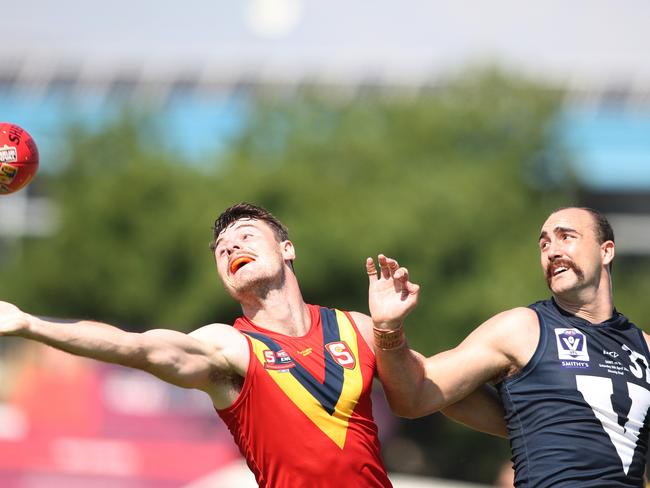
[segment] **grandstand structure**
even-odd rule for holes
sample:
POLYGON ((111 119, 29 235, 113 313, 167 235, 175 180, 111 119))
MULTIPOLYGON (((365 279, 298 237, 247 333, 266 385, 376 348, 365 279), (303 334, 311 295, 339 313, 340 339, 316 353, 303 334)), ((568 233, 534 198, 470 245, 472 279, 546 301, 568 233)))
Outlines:
MULTIPOLYGON (((64 149, 58 145, 62 121, 75 119, 86 124, 100 124, 126 103, 146 106, 157 113, 181 140, 185 141, 185 156, 198 161, 203 153, 217 150, 226 137, 236 131, 242 120, 249 94, 288 95, 304 86, 316 87, 338 96, 353 97, 365 91, 414 95, 421 91, 434 89, 444 79, 423 72, 406 74, 384 71, 381 76, 371 70, 364 75, 356 71, 332 70, 306 66, 293 70, 271 69, 254 71, 247 63, 234 63, 218 70, 208 61, 204 65, 145 63, 138 66, 131 62, 117 60, 106 64, 85 60, 72 61, 64 57, 46 62, 40 56, 13 58, 0 52, 0 118, 26 126, 39 143, 42 161, 56 163, 64 149)), ((583 203, 602 209, 608 214, 618 232, 619 252, 626 254, 650 255, 650 83, 643 85, 632 79, 627 84, 618 79, 603 80, 585 79, 580 83, 574 78, 563 85, 556 79, 556 86, 567 91, 560 126, 566 145, 573 152, 574 170, 581 185, 580 198, 583 203)), ((6 238, 46 234, 54 228, 57 213, 42 197, 24 191, 1 199, 4 217, 0 221, 0 236, 6 238)))

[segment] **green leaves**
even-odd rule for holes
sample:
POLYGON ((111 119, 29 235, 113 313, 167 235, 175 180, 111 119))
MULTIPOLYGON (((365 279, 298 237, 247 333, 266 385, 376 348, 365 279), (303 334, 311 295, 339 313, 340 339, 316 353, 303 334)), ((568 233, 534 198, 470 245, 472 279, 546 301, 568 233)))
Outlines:
POLYGON ((433 352, 458 342, 469 328, 502 308, 532 301, 540 290, 534 241, 541 220, 560 200, 525 183, 532 162, 542 152, 557 153, 547 130, 560 100, 551 91, 492 72, 478 72, 416 97, 364 95, 351 100, 306 93, 277 101, 259 100, 246 128, 221 155, 199 167, 181 159, 182 152, 167 151, 152 119, 129 112, 97 133, 79 126, 69 129, 70 158, 50 187, 61 216, 58 234, 48 239, 27 242, 22 259, 3 271, 13 285, 0 284, 5 295, 49 313, 82 314, 116 320, 136 328, 165 325, 188 329, 235 314, 238 307, 221 291, 207 247, 212 222, 224 207, 244 199, 264 205, 287 223, 298 252, 297 269, 305 295, 314 302, 367 311, 364 257, 382 252, 393 255, 411 269, 413 280, 422 284, 424 299, 409 322, 410 333, 422 352, 433 352), (497 292, 494 283, 504 284, 497 292))
MULTIPOLYGON (((406 324, 410 345, 428 355, 456 345, 476 325, 503 309, 524 305, 546 296, 535 242, 546 213, 567 200, 560 189, 536 185, 540 155, 562 155, 550 129, 560 102, 560 93, 491 71, 472 72, 441 87, 413 96, 400 96, 398 92, 349 98, 308 93, 273 101, 257 100, 247 125, 223 152, 199 167, 183 160, 182 153, 167 150, 151 119, 127 114, 97 133, 79 126, 69 130, 70 159, 49 188, 61 214, 57 233, 46 239, 25 241, 22 254, 2 270, 1 295, 30 311, 38 314, 103 319, 134 329, 168 327, 190 330, 209 322, 231 322, 240 310, 219 284, 209 246, 212 222, 225 207, 240 201, 251 201, 267 207, 287 225, 297 250, 296 269, 306 301, 367 313, 367 279, 364 268, 365 257, 385 253, 409 268, 412 280, 422 285, 419 307, 409 316, 406 324)), ((489 472, 467 474, 487 482, 489 472)))

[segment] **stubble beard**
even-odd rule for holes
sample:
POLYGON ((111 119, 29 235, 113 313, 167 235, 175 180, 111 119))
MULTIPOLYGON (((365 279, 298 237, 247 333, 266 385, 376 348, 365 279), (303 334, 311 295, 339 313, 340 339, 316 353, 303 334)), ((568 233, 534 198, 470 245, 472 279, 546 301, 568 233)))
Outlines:
POLYGON ((239 301, 244 297, 249 296, 253 296, 260 300, 266 299, 272 291, 280 289, 283 287, 286 281, 286 270, 284 266, 282 266, 278 274, 274 275, 259 276, 243 283, 242 283, 240 287, 234 288, 232 293, 233 297, 239 301))

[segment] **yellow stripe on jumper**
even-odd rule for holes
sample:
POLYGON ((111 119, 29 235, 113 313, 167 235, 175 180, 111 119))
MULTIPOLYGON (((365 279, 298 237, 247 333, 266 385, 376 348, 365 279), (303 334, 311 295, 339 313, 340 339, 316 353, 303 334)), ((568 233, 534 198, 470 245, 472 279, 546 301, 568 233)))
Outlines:
MULTIPOLYGON (((357 404, 362 391, 363 383, 358 347, 358 338, 355 330, 345 314, 337 310, 336 313, 340 336, 340 340, 345 342, 355 358, 355 365, 353 369, 342 368, 344 375, 342 390, 334 412, 330 415, 316 398, 290 373, 267 369, 266 371, 292 402, 324 433, 340 448, 344 447, 350 418, 357 404)), ((269 348, 262 342, 257 339, 250 337, 255 355, 263 366, 265 364, 264 351, 269 348)), ((325 350, 324 355, 330 355, 325 350)))

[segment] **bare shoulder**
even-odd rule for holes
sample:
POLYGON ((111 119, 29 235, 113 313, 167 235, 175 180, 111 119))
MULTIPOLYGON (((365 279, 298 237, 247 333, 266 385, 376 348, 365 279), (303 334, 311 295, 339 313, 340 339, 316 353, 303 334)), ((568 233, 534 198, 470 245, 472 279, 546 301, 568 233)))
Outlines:
POLYGON ((540 335, 537 315, 532 309, 525 307, 516 307, 502 312, 492 317, 482 324, 479 328, 484 328, 493 344, 504 354, 510 358, 510 362, 517 371, 529 362, 537 347, 540 335))
POLYGON ((650 335, 644 331, 641 332, 643 332, 643 336, 649 349, 650 349, 650 335))
POLYGON ((227 324, 219 323, 214 323, 203 326, 189 333, 189 335, 215 351, 217 353, 221 355, 238 371, 245 371, 247 366, 249 355, 248 344, 244 335, 232 326, 227 324))
POLYGON ((371 351, 374 351, 373 334, 372 328, 373 326, 373 322, 370 316, 362 313, 350 311, 349 313, 356 325, 360 333, 369 347, 371 351))
POLYGON ((519 334, 533 331, 538 328, 538 321, 536 313, 532 309, 525 307, 518 307, 498 313, 485 322, 482 326, 490 327, 499 335, 509 336, 515 333, 519 334))
POLYGON ((215 367, 211 373, 209 382, 203 390, 210 395, 215 408, 222 409, 232 405, 240 393, 243 383, 243 378, 246 376, 250 359, 250 352, 246 338, 241 332, 230 325, 221 323, 212 323, 199 328, 188 334, 195 340, 201 343, 201 347, 209 358, 209 360, 215 367))
POLYGON ((189 335, 198 340, 208 343, 214 343, 218 345, 221 341, 232 339, 239 337, 243 339, 243 335, 231 325, 220 323, 213 323, 201 327, 189 333, 189 335))

